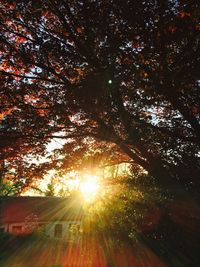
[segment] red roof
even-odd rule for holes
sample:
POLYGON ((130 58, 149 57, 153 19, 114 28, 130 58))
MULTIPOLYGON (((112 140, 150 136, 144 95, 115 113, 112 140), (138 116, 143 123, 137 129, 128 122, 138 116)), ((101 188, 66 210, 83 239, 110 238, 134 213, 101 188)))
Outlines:
POLYGON ((70 198, 46 197, 23 197, 19 196, 17 197, 0 197, 0 223, 3 224, 5 223, 24 222, 28 216, 32 215, 36 215, 39 221, 56 221, 81 220, 82 214, 83 216, 83 211, 80 199, 70 198))

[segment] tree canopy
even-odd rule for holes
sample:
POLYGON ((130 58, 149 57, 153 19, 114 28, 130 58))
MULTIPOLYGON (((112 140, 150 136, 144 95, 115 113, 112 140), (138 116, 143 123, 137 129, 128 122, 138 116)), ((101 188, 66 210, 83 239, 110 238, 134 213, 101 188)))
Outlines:
POLYGON ((199 189, 199 139, 200 135, 199 114, 199 88, 200 46, 199 1, 100 1, 73 1, 45 0, 23 1, 3 1, 0 5, 1 25, 0 38, 0 109, 0 160, 4 161, 27 175, 38 175, 49 168, 68 169, 83 162, 87 164, 110 164, 124 162, 138 165, 156 178, 158 182, 168 188, 177 183, 182 185, 187 190, 199 189), (59 140, 67 140, 55 151, 50 163, 42 163, 39 167, 30 163, 30 153, 34 157, 45 156, 47 152, 47 144, 54 139, 59 140))

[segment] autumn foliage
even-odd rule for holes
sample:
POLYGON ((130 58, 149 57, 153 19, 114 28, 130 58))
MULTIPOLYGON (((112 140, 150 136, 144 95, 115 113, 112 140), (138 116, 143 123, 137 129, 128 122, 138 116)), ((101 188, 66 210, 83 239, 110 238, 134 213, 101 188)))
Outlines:
POLYGON ((80 1, 38 0, 36 1, 1 1, 0 8, 1 23, 0 44, 0 104, 1 108, 0 145, 0 159, 18 168, 14 161, 20 161, 20 172, 29 169, 33 175, 39 175, 51 167, 64 170, 80 163, 83 156, 90 159, 96 155, 98 164, 115 163, 125 161, 140 166, 157 179, 159 183, 168 188, 182 185, 185 191, 196 189, 199 184, 199 174, 198 151, 200 133, 199 118, 199 17, 199 1, 125 1, 80 1), (50 164, 46 163, 38 167, 30 163, 25 156, 31 153, 33 157, 46 156, 46 145, 55 137, 59 140, 66 140, 63 146, 56 150, 50 164))

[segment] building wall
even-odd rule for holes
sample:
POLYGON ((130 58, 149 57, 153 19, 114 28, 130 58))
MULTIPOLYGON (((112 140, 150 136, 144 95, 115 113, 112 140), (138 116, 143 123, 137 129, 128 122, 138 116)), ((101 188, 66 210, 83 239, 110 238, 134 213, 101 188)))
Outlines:
POLYGON ((65 239, 70 241, 74 241, 80 239, 81 231, 81 222, 73 221, 64 222, 59 221, 55 221, 47 225, 46 226, 46 234, 51 238, 52 238, 61 239, 59 238, 65 239), (59 231, 56 230, 60 229, 59 230, 59 231), (61 228, 61 232, 60 230, 61 228))
MULTIPOLYGON (((64 239, 70 241, 76 241, 80 239, 81 235, 81 221, 64 221, 44 222, 40 221, 36 227, 31 232, 34 232, 34 230, 41 230, 44 234, 50 238, 60 239, 64 239)), ((1 230, 17 235, 24 234, 29 232, 31 231, 27 231, 27 227, 25 223, 26 222, 19 222, 17 223, 9 223, 1 225, 1 230)))

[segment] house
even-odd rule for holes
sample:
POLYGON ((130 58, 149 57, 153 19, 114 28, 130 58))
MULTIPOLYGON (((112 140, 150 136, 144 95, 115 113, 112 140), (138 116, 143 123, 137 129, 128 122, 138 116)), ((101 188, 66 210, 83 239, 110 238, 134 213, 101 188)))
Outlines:
POLYGON ((49 197, 35 197, 19 196, 15 197, 13 196, 11 197, 0 197, 0 231, 8 232, 15 235, 23 235, 32 233, 35 231, 41 231, 47 236, 51 238, 71 240, 76 240, 80 238, 80 231, 82 222, 83 214, 83 210, 80 199, 71 197, 67 198, 49 197))

